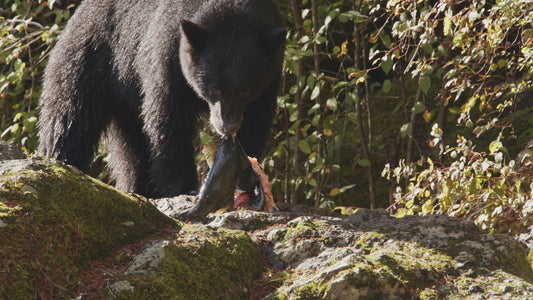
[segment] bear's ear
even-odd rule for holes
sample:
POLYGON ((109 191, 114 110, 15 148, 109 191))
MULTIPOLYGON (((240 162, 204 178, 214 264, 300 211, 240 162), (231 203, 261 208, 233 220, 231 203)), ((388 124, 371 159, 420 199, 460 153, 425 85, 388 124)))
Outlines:
POLYGON ((277 50, 285 44, 287 31, 285 28, 278 28, 267 31, 261 35, 260 41, 262 45, 263 46, 264 46, 266 50, 271 51, 275 51, 277 50))
POLYGON ((190 45, 196 50, 200 49, 204 46, 206 42, 208 37, 208 33, 205 29, 189 20, 183 19, 181 22, 181 26, 183 33, 186 37, 190 45))

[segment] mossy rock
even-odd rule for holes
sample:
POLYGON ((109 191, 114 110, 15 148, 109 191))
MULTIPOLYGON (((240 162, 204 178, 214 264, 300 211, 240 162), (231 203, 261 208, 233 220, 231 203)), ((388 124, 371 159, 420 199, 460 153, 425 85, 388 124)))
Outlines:
POLYGON ((115 248, 143 237, 161 228, 178 227, 176 222, 162 214, 145 200, 125 194, 90 177, 67 165, 39 159, 0 161, 0 299, 25 299, 36 298, 61 299, 73 297, 77 280, 81 270, 90 264, 93 260, 107 256, 115 248))
MULTIPOLYGON (((383 212, 360 209, 355 216, 341 217, 300 217, 286 222, 286 226, 277 226, 275 234, 267 234, 274 253, 271 257, 280 260, 288 274, 282 284, 268 299, 454 299, 474 298, 533 299, 533 271, 531 264, 533 255, 527 256, 527 250, 511 237, 503 234, 484 234, 471 222, 440 215, 421 217, 392 218, 383 212), (311 251, 306 251, 311 240, 315 244, 311 251)), ((259 231, 258 235, 267 233, 259 231)))
POLYGON ((263 269, 263 262, 260 249, 252 240, 248 233, 242 231, 208 227, 201 225, 186 225, 179 231, 177 239, 167 242, 164 249, 165 255, 153 272, 141 272, 128 276, 127 281, 118 281, 119 285, 134 287, 123 292, 112 294, 117 299, 245 299, 250 298, 255 280, 260 276, 263 269))

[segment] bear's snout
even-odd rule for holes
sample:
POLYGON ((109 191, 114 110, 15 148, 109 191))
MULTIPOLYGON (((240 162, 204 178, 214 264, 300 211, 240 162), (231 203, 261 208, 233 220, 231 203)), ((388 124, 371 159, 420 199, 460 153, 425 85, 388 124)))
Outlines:
POLYGON ((232 135, 236 133, 240 128, 243 122, 243 114, 242 110, 237 106, 232 106, 223 104, 222 101, 218 101, 210 106, 210 115, 211 123, 216 130, 220 135, 232 135))
POLYGON ((232 135, 236 133, 240 128, 242 123, 238 121, 232 121, 230 122, 223 122, 221 130, 224 135, 232 135))

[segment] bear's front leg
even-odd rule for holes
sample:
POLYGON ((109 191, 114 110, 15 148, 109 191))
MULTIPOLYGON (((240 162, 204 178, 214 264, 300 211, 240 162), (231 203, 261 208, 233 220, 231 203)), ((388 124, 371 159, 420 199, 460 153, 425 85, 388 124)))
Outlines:
MULTIPOLYGON (((150 179, 154 188, 153 195, 159 197, 170 197, 182 194, 190 194, 198 191, 198 181, 194 156, 194 147, 192 141, 196 134, 197 108, 195 104, 196 100, 191 92, 190 96, 177 99, 161 98, 152 101, 147 99, 143 106, 144 126, 143 130, 149 141, 150 145, 149 153, 150 179)), ((188 93, 184 90, 180 95, 184 97, 188 93)))
POLYGON ((163 80, 152 82, 151 86, 145 87, 146 94, 142 105, 143 131, 149 142, 149 174, 153 189, 152 193, 154 197, 170 197, 182 194, 190 194, 198 191, 198 181, 194 156, 194 147, 192 141, 197 132, 198 115, 202 107, 203 102, 197 98, 193 91, 186 85, 185 81, 171 82, 168 77, 163 80))
MULTIPOLYGON (((149 171, 153 197, 170 197, 198 191, 198 181, 194 156, 194 149, 192 141, 197 132, 198 115, 205 105, 196 95, 187 84, 180 68, 177 47, 178 43, 175 31, 179 29, 172 26, 161 26, 160 22, 153 22, 150 26, 145 38, 141 41, 135 63, 144 97, 141 106, 141 114, 143 121, 143 131, 149 144, 149 171)), ((175 26, 180 26, 176 22, 175 26)))

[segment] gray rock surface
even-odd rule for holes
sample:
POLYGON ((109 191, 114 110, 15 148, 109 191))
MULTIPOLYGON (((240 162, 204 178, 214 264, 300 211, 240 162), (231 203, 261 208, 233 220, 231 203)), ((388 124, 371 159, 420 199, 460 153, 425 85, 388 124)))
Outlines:
POLYGON ((124 275, 147 274, 155 274, 155 270, 165 255, 164 250, 165 246, 169 244, 169 241, 163 240, 155 240, 148 243, 143 247, 145 248, 140 254, 135 257, 133 261, 124 274, 124 275))
MULTIPOLYGON (((242 210, 211 216, 206 228, 223 228, 246 231, 260 245, 273 275, 278 273, 277 283, 266 298, 277 299, 410 299, 422 298, 431 299, 457 299, 461 298, 488 299, 533 298, 533 271, 528 261, 526 248, 510 236, 499 234, 484 234, 471 222, 440 215, 393 218, 383 210, 360 209, 352 215, 324 216, 294 212, 265 213, 242 210)), ((170 215, 180 215, 174 212, 170 215)))
POLYGON ((0 141, 0 161, 5 160, 22 159, 26 158, 26 155, 24 151, 18 147, 10 143, 4 141, 0 141))
POLYGON ((186 211, 193 207, 194 207, 196 200, 196 196, 185 195, 181 195, 176 197, 170 198, 165 198, 149 199, 150 202, 162 212, 168 216, 175 218, 180 218, 182 214, 186 211))

